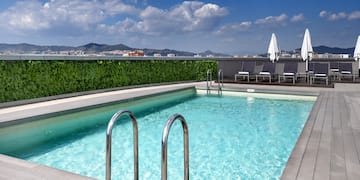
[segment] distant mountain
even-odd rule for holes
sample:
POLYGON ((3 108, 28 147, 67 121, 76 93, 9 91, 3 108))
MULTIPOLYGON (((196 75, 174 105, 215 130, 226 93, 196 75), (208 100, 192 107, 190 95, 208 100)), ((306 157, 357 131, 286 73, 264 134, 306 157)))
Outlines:
MULTIPOLYGON (((55 54, 61 51, 81 51, 85 54, 97 54, 101 52, 107 51, 122 50, 122 51, 126 50, 131 51, 138 50, 142 50, 146 56, 152 56, 155 54, 161 54, 161 56, 166 56, 169 54, 173 54, 176 56, 190 56, 192 57, 198 54, 191 52, 174 50, 170 49, 153 49, 143 48, 145 49, 138 48, 134 48, 127 46, 123 44, 110 45, 104 44, 90 43, 80 46, 75 47, 69 46, 43 46, 23 43, 19 44, 8 44, 0 43, 0 53, 7 54, 55 54)), ((204 57, 211 55, 215 57, 224 56, 230 56, 225 54, 220 53, 216 53, 209 50, 199 54, 204 57)))
POLYGON ((97 53, 105 51, 122 50, 133 50, 135 49, 122 44, 112 45, 100 44, 94 43, 90 43, 82 46, 78 46, 77 49, 89 53, 97 53))
MULTIPOLYGON (((145 49, 129 47, 123 44, 110 45, 104 44, 91 43, 80 46, 75 47, 69 46, 43 46, 24 43, 16 44, 10 44, 0 43, 0 54, 56 54, 56 52, 65 51, 81 51, 85 54, 95 54, 106 51, 123 50, 133 51, 134 50, 142 50, 146 56, 152 56, 155 54, 161 54, 161 56, 166 56, 169 54, 173 54, 176 56, 190 56, 213 57, 227 57, 232 56, 227 54, 213 52, 209 50, 199 53, 198 53, 168 49, 155 49, 143 48, 145 49)), ((316 46, 312 48, 316 54, 323 54, 327 53, 332 54, 348 54, 352 55, 354 51, 355 47, 349 48, 343 48, 323 46, 316 46)), ((283 51, 290 54, 300 53, 300 48, 290 51, 283 51)), ((265 57, 268 55, 265 53, 258 55, 265 57)))
POLYGON ((169 54, 174 54, 176 56, 193 56, 196 54, 192 52, 180 51, 168 49, 153 49, 143 48, 145 49, 141 49, 139 50, 143 50, 145 55, 149 56, 153 56, 155 54, 161 54, 161 56, 167 56, 169 54))
POLYGON ((209 50, 207 50, 205 51, 200 53, 197 55, 201 55, 203 57, 211 56, 218 57, 227 57, 231 56, 231 55, 220 53, 213 52, 209 50))
MULTIPOLYGON (((345 48, 331 47, 320 45, 322 46, 315 46, 313 47, 313 51, 318 54, 323 54, 327 53, 332 54, 351 54, 349 55, 353 54, 355 47, 349 48, 345 48)), ((294 51, 299 52, 302 50, 299 48, 294 51)))
POLYGON ((73 47, 67 46, 42 46, 24 43, 16 44, 8 44, 0 43, 0 51, 3 52, 20 53, 20 54, 25 53, 29 53, 50 51, 64 51, 73 49, 73 47))
POLYGON ((334 47, 320 46, 316 46, 318 47, 313 47, 314 52, 318 53, 319 54, 323 54, 327 53, 332 54, 353 54, 355 47, 351 48, 342 48, 334 47))
MULTIPOLYGON (((320 45, 322 46, 317 46, 313 47, 313 51, 317 54, 324 54, 328 53, 329 54, 350 54, 348 55, 352 56, 354 51, 355 47, 349 48, 345 48, 331 47, 320 45)), ((300 54, 301 50, 302 49, 298 48, 297 49, 290 51, 281 51, 290 54, 296 54, 294 53, 300 54)), ((259 56, 264 57, 267 57, 267 54, 265 53, 261 54, 257 55, 259 56)))

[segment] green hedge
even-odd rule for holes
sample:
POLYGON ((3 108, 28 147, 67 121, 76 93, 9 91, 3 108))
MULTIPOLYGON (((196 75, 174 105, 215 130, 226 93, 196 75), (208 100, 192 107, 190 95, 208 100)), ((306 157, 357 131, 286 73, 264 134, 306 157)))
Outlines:
POLYGON ((27 99, 77 92, 125 86, 155 83, 191 80, 202 80, 206 79, 206 73, 207 69, 212 69, 214 75, 217 70, 217 61, 197 60, 166 60, 126 61, 104 60, 96 61, 0 61, 0 102, 6 102, 27 99))

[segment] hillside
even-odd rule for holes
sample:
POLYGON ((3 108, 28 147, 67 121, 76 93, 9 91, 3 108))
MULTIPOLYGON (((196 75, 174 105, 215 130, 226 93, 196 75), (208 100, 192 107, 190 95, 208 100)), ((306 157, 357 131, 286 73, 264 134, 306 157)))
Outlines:
MULTIPOLYGON (((135 48, 122 44, 110 45, 104 44, 90 43, 80 46, 75 47, 69 46, 43 46, 24 43, 16 44, 10 44, 0 43, 0 54, 56 54, 56 52, 65 51, 81 51, 85 54, 97 54, 106 51, 111 51, 118 50, 125 51, 142 50, 146 56, 152 56, 155 54, 161 54, 162 56, 166 56, 169 54, 175 54, 175 56, 191 56, 191 57, 199 55, 203 57, 210 57, 208 56, 217 57, 226 57, 231 56, 223 53, 219 53, 208 50, 204 52, 198 53, 168 49, 135 48)), ((355 47, 349 48, 343 48, 323 46, 316 46, 312 48, 316 54, 323 54, 327 53, 332 54, 348 54, 352 55, 354 51, 355 47)), ((300 48, 290 51, 286 51, 287 53, 292 54, 300 52, 300 48)), ((264 53, 259 55, 265 57, 268 55, 264 53)))
POLYGON ((42 46, 24 43, 16 44, 8 44, 0 43, 0 52, 10 52, 22 54, 23 53, 29 53, 37 51, 64 51, 73 49, 75 47, 65 46, 42 46))
POLYGON ((129 47, 123 44, 111 45, 103 44, 91 43, 90 43, 85 45, 76 47, 77 50, 81 50, 88 53, 97 53, 105 51, 122 50, 134 50, 134 48, 129 47))
MULTIPOLYGON (((313 51, 318 54, 323 54, 327 53, 332 54, 348 54, 352 55, 354 51, 355 47, 349 48, 330 47, 321 45, 322 46, 315 46, 313 47, 313 51)), ((295 52, 299 52, 302 50, 299 48, 295 50, 295 52)))
POLYGON ((323 54, 327 53, 332 54, 353 54, 354 52, 355 47, 351 48, 342 48, 334 47, 320 46, 316 46, 318 47, 313 47, 314 52, 318 53, 319 54, 323 54))
MULTIPOLYGON (((192 52, 174 50, 170 49, 163 49, 135 48, 127 46, 123 44, 110 45, 104 44, 90 43, 80 46, 75 47, 69 46, 43 46, 23 43, 19 44, 10 44, 0 43, 0 53, 7 54, 56 54, 56 52, 65 51, 81 51, 85 54, 97 54, 101 52, 118 50, 123 51, 127 50, 130 51, 136 50, 140 50, 144 51, 144 54, 148 56, 152 56, 155 54, 161 54, 162 56, 166 56, 169 54, 174 54, 177 56, 193 56, 197 54, 192 52)), ((216 53, 210 52, 213 54, 220 54, 216 53)), ((207 54, 208 52, 203 53, 207 54)))

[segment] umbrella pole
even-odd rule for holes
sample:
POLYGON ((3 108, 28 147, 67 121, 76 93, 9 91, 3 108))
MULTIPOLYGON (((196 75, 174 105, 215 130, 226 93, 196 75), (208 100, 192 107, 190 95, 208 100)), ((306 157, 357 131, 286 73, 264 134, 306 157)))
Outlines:
POLYGON ((305 63, 306 61, 306 72, 308 72, 308 59, 306 59, 305 63))

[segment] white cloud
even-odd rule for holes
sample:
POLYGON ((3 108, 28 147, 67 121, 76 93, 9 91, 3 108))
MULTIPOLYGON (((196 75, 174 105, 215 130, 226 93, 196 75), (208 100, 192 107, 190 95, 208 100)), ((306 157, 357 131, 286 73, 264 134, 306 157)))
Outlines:
POLYGON ((142 19, 149 19, 154 18, 152 19, 157 19, 164 18, 162 17, 167 14, 166 13, 164 10, 159 9, 155 7, 150 6, 148 7, 140 13, 141 20, 142 19))
POLYGON ((215 33, 220 35, 225 34, 241 32, 246 31, 251 27, 252 23, 253 22, 247 21, 244 22, 232 24, 228 24, 223 26, 217 31, 215 33))
POLYGON ((330 21, 334 21, 344 19, 353 20, 360 19, 360 11, 355 11, 348 14, 344 12, 335 13, 329 12, 322 10, 319 14, 319 16, 326 19, 330 21))
POLYGON ((134 4, 138 4, 147 5, 148 4, 147 0, 125 0, 125 2, 129 2, 134 4))
POLYGON ((42 30, 56 27, 56 28, 64 26, 71 27, 76 27, 82 29, 88 29, 92 26, 104 20, 108 17, 113 15, 127 13, 136 13, 137 9, 131 6, 123 4, 120 0, 111 0, 103 2, 97 1, 92 1, 74 0, 70 1, 66 0, 51 0, 44 3, 34 0, 29 1, 20 1, 8 9, 0 13, 0 22, 3 27, 19 31, 26 30, 42 30))
MULTIPOLYGON (((15 3, 12 7, 0 12, 0 28, 6 29, 10 32, 15 32, 22 34, 36 33, 49 35, 54 34, 58 36, 65 35, 79 35, 82 33, 88 33, 105 32, 113 34, 118 33, 122 34, 127 33, 139 33, 143 35, 183 34, 190 32, 213 32, 218 29, 221 21, 228 13, 227 9, 216 4, 200 2, 201 1, 185 1, 168 9, 163 9, 151 6, 148 6, 144 9, 138 9, 132 4, 137 4, 141 1, 126 0, 129 4, 125 4, 123 0, 107 0, 103 1, 93 0, 48 0, 44 2, 39 0, 28 0, 15 3), (123 18, 114 23, 112 21, 120 17, 123 18)), ((249 25, 243 24, 237 28, 244 29, 249 25)), ((148 3, 145 1, 141 3, 148 3)))
POLYGON ((350 15, 349 13, 348 19, 351 20, 355 20, 360 19, 360 11, 356 11, 352 12, 350 15))
POLYGON ((140 11, 133 6, 125 4, 118 0, 109 0, 104 2, 103 6, 104 11, 105 11, 111 15, 122 14, 138 14, 140 11))
POLYGON ((329 20, 333 21, 343 19, 344 19, 348 16, 343 12, 339 12, 341 13, 334 13, 329 15, 328 18, 329 20))
POLYGON ((15 7, 11 7, 6 11, 1 13, 0 16, 0 23, 3 28, 9 27, 13 27, 19 29, 37 30, 39 29, 48 28, 50 25, 48 21, 42 19, 42 14, 38 9, 38 8, 42 8, 42 4, 38 2, 34 1, 25 1, 23 2, 18 2, 15 7), (17 9, 20 7, 27 7, 25 8, 17 9))
POLYGON ((277 25, 279 24, 284 25, 286 22, 288 18, 288 16, 287 15, 283 13, 284 14, 282 14, 278 16, 269 16, 262 19, 259 19, 255 21, 255 24, 272 25, 277 25))
POLYGON ((99 24, 97 27, 98 30, 106 32, 110 34, 120 34, 133 33, 140 32, 141 27, 138 27, 139 24, 135 21, 129 18, 126 18, 125 20, 117 22, 117 23, 113 25, 99 24))
POLYGON ((302 14, 295 15, 292 17, 290 21, 293 22, 297 22, 305 20, 305 18, 303 14, 301 13, 302 14))
MULTIPOLYGON (((227 13, 226 9, 222 8, 221 9, 218 5, 212 4, 204 4, 204 5, 194 11, 194 13, 195 17, 204 18, 218 16, 223 16, 227 14, 227 13)), ((186 2, 183 3, 186 4, 186 2)))
MULTIPOLYGON (((226 16, 228 12, 226 9, 219 6, 215 4, 206 3, 195 1, 186 1, 170 9, 160 9, 155 7, 149 6, 140 12, 139 19, 137 22, 132 24, 134 26, 131 28, 133 31, 142 32, 143 34, 156 35, 174 33, 196 32, 207 31, 211 31, 216 28, 218 24, 224 16, 226 16)), ((116 26, 124 22, 118 22, 116 26)))
POLYGON ((327 15, 328 17, 328 12, 323 10, 323 12, 322 10, 319 14, 320 17, 325 18, 327 15))

